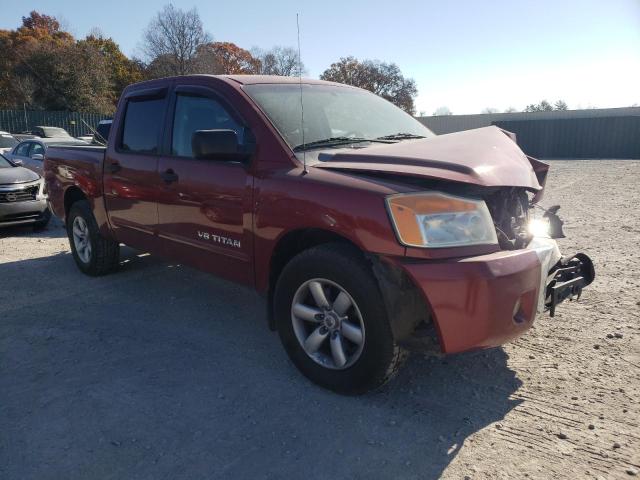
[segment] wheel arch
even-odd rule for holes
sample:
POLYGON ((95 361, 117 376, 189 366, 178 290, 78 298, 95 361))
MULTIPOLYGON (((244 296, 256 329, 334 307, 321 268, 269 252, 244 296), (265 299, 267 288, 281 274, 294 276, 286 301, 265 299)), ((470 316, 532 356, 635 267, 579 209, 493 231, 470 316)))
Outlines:
POLYGON ((275 321, 273 313, 273 297, 277 281, 285 266, 297 255, 306 250, 323 244, 336 243, 340 243, 348 245, 361 255, 366 255, 356 244, 346 237, 331 231, 319 228, 301 228, 286 233, 279 239, 272 252, 269 267, 268 286, 267 293, 268 315, 268 322, 270 330, 275 330, 275 321))
POLYGON ((82 190, 78 186, 73 185, 68 188, 65 192, 64 197, 64 208, 65 222, 70 210, 72 205, 77 202, 83 200, 88 200, 88 198, 82 190))

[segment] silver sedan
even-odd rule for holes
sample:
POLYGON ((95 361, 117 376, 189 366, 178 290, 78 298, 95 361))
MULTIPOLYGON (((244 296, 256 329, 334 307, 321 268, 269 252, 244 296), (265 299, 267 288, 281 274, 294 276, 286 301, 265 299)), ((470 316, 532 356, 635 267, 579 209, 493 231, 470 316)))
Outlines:
POLYGON ((88 145, 88 143, 74 138, 67 140, 63 138, 39 138, 24 140, 17 145, 10 151, 4 155, 14 162, 36 172, 41 175, 43 174, 43 162, 46 151, 49 146, 56 145, 88 145))

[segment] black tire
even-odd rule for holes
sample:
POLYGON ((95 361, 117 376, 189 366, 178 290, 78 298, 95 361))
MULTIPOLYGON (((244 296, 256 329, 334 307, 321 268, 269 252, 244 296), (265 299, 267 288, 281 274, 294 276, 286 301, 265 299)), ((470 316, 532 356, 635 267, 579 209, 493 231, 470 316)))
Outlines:
POLYGON ((390 380, 398 371, 407 355, 406 351, 400 348, 394 340, 386 308, 377 282, 369 264, 360 252, 347 244, 332 243, 312 248, 301 253, 290 261, 285 267, 278 280, 274 295, 274 313, 278 332, 284 347, 291 360, 301 372, 314 383, 341 394, 354 395, 362 394, 381 386, 390 380), (297 290, 306 282, 316 278, 326 279, 339 285, 353 298, 361 315, 364 326, 364 344, 357 360, 345 369, 331 369, 321 365, 307 354, 296 336, 293 326, 291 308, 297 290))
POLYGON ((107 274, 116 269, 119 263, 119 245, 116 241, 106 238, 100 234, 98 226, 89 204, 86 200, 76 201, 71 207, 67 219, 67 232, 72 253, 75 261, 79 269, 84 273, 91 276, 99 276, 107 274), (87 262, 83 261, 76 250, 76 246, 73 237, 72 230, 76 217, 81 217, 86 223, 89 233, 89 239, 91 247, 91 253, 87 262))
POLYGON ((45 211, 42 214, 42 218, 34 223, 33 226, 34 231, 40 231, 45 229, 50 221, 52 214, 51 215, 51 211, 48 206, 45 211))

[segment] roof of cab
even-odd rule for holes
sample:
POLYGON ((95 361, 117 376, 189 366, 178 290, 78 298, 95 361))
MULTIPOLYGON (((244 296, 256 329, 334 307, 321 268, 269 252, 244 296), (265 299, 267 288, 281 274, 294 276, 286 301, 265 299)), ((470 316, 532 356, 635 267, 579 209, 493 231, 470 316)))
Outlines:
POLYGON ((148 80, 129 85, 126 89, 128 91, 148 87, 161 87, 174 80, 183 80, 193 78, 200 78, 207 77, 221 81, 234 86, 237 88, 244 85, 265 84, 297 84, 301 83, 306 84, 329 85, 356 89, 356 87, 340 83, 320 80, 307 78, 290 77, 270 75, 221 75, 199 74, 191 74, 192 75, 166 77, 148 80))
POLYGON ((234 81, 242 85, 259 84, 297 84, 301 82, 304 84, 316 84, 333 85, 346 86, 346 85, 334 82, 315 79, 294 77, 290 76, 262 75, 215 75, 218 77, 234 81))

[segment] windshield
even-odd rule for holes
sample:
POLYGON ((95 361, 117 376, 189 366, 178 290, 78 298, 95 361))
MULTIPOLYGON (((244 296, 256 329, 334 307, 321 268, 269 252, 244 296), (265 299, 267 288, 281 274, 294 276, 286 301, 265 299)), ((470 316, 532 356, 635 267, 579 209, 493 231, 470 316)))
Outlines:
POLYGON ((65 130, 61 128, 53 127, 42 127, 45 137, 51 138, 66 137, 70 137, 69 133, 65 130))
POLYGON ((0 168, 9 168, 15 166, 9 162, 4 156, 0 154, 0 168))
MULTIPOLYGON (((359 89, 330 85, 302 84, 302 91, 304 110, 304 138, 305 144, 344 137, 364 139, 374 139, 402 134, 419 137, 434 137, 433 132, 411 116, 389 102, 369 92, 359 89)), ((256 84, 244 86, 245 90, 264 111, 290 147, 294 149, 302 145, 300 84, 256 84)))
POLYGON ((18 144, 19 143, 13 136, 6 134, 0 134, 0 148, 11 148, 18 144))

